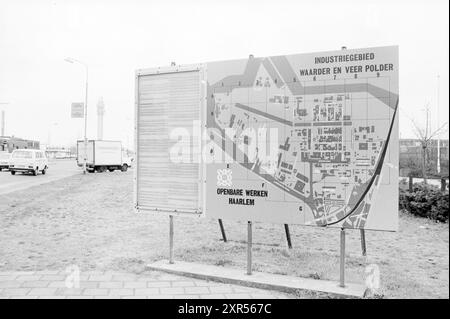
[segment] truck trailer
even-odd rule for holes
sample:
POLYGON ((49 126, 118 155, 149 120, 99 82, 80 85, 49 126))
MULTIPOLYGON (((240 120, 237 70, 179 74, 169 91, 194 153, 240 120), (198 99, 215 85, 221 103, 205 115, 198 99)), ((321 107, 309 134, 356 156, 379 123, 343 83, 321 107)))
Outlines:
POLYGON ((122 145, 120 141, 90 140, 87 141, 86 150, 85 152, 85 144, 84 140, 79 140, 77 143, 77 166, 83 167, 85 155, 86 157, 86 168, 89 173, 100 172, 104 172, 108 170, 111 172, 115 170, 120 170, 124 173, 131 165, 131 159, 123 154, 122 149, 122 145))

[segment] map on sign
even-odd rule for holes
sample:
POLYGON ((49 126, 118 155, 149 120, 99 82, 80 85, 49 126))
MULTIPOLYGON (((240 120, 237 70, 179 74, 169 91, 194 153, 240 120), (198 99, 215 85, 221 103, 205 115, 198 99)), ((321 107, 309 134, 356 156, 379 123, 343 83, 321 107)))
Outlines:
POLYGON ((292 223, 322 226, 336 225, 341 227, 392 230, 397 229, 398 166, 398 47, 383 47, 357 50, 349 50, 260 58, 251 57, 247 60, 208 63, 208 97, 207 126, 222 133, 211 135, 214 144, 235 160, 230 164, 208 164, 208 177, 228 168, 232 171, 232 186, 207 186, 207 198, 208 216, 246 220, 292 223), (268 155, 257 142, 263 134, 267 144, 276 143, 276 151, 268 155), (250 153, 252 141, 256 146, 256 152, 250 153))

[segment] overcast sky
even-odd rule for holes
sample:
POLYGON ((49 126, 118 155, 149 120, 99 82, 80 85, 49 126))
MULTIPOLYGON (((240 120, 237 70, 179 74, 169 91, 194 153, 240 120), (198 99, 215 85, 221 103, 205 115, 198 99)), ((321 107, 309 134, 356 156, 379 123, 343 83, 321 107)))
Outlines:
MULTIPOLYGON (((104 138, 121 140, 127 145, 133 144, 134 94, 134 72, 136 68, 163 66, 175 61, 180 64, 244 58, 250 54, 265 56, 333 50, 339 49, 344 45, 350 49, 377 46, 400 45, 400 130, 402 138, 414 137, 410 118, 414 118, 420 123, 425 118, 424 107, 429 102, 433 128, 437 127, 438 73, 440 77, 440 123, 448 121, 449 18, 448 0, 348 1, 243 1, 126 1, 0 0, 0 104, 0 109, 5 109, 7 116, 6 134, 67 146, 83 136, 83 120, 70 118, 70 103, 84 100, 84 69, 79 65, 64 62, 64 57, 73 57, 89 64, 88 137, 96 138, 96 104, 102 95, 106 106, 104 138)), ((441 136, 448 138, 448 130, 441 136)))

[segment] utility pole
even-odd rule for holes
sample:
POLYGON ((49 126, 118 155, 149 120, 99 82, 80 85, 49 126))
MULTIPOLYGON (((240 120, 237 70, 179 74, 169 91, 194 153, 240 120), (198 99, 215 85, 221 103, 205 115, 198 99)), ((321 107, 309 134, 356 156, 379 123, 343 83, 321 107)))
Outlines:
POLYGON ((0 136, 5 136, 5 112, 3 109, 1 112, 1 129, 0 136))
MULTIPOLYGON (((437 88, 437 126, 439 129, 440 125, 440 116, 439 112, 440 106, 440 75, 438 75, 437 78, 438 83, 437 88)), ((438 132, 437 137, 437 172, 439 175, 441 171, 440 158, 440 135, 438 132)))
POLYGON ((105 106, 103 101, 103 97, 101 97, 98 102, 97 105, 97 139, 99 140, 103 140, 103 120, 105 112, 105 106))
MULTIPOLYGON (((1 119, 0 125, 1 129, 0 132, 0 136, 5 136, 6 119, 5 110, 1 110, 1 119)), ((0 105, 7 105, 10 103, 8 102, 0 102, 0 105)))
POLYGON ((87 113, 88 107, 88 68, 87 64, 81 61, 71 58, 66 58, 65 61, 69 63, 78 63, 85 67, 85 72, 86 77, 85 82, 85 108, 84 117, 85 121, 84 126, 84 157, 83 170, 83 174, 86 174, 87 170, 87 119, 88 111, 87 113))
POLYGON ((422 141, 422 176, 424 180, 424 184, 427 185, 427 176, 426 172, 427 156, 427 151, 429 142, 430 142, 428 138, 429 126, 429 107, 427 106, 425 110, 426 114, 426 119, 425 134, 426 138, 422 141))
POLYGON ((84 137, 84 153, 83 174, 86 174, 87 170, 87 118, 88 94, 88 69, 87 65, 84 64, 84 65, 86 69, 86 77, 85 104, 85 118, 84 137))

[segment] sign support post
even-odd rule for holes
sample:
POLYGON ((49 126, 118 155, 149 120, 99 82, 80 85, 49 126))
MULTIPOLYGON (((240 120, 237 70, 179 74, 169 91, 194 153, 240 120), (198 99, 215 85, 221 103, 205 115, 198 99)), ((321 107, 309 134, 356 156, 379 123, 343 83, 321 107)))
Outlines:
POLYGON ((343 228, 341 228, 340 237, 340 282, 339 286, 343 288, 345 287, 345 229, 343 228))
POLYGON ((366 244, 365 235, 365 231, 364 229, 360 229, 361 238, 361 242, 362 256, 366 256, 366 244))
POLYGON ((292 245, 290 233, 289 226, 288 224, 284 224, 284 225, 286 236, 288 247, 288 249, 292 249, 292 245))
POLYGON ((219 224, 222 236, 223 242, 227 242, 227 239, 223 224, 222 219, 218 219, 219 224))
POLYGON ((88 94, 88 76, 89 72, 87 64, 79 60, 71 58, 66 58, 65 61, 71 63, 76 63, 74 62, 81 64, 85 69, 85 77, 86 75, 85 84, 85 94, 84 115, 84 157, 83 170, 83 174, 86 174, 87 170, 87 126, 88 94))
POLYGON ((252 222, 250 221, 248 221, 248 225, 247 229, 248 231, 247 250, 247 275, 251 275, 252 273, 252 222))
POLYGON ((173 215, 169 215, 170 220, 169 239, 169 263, 172 264, 174 263, 173 257, 174 253, 174 230, 173 215))

